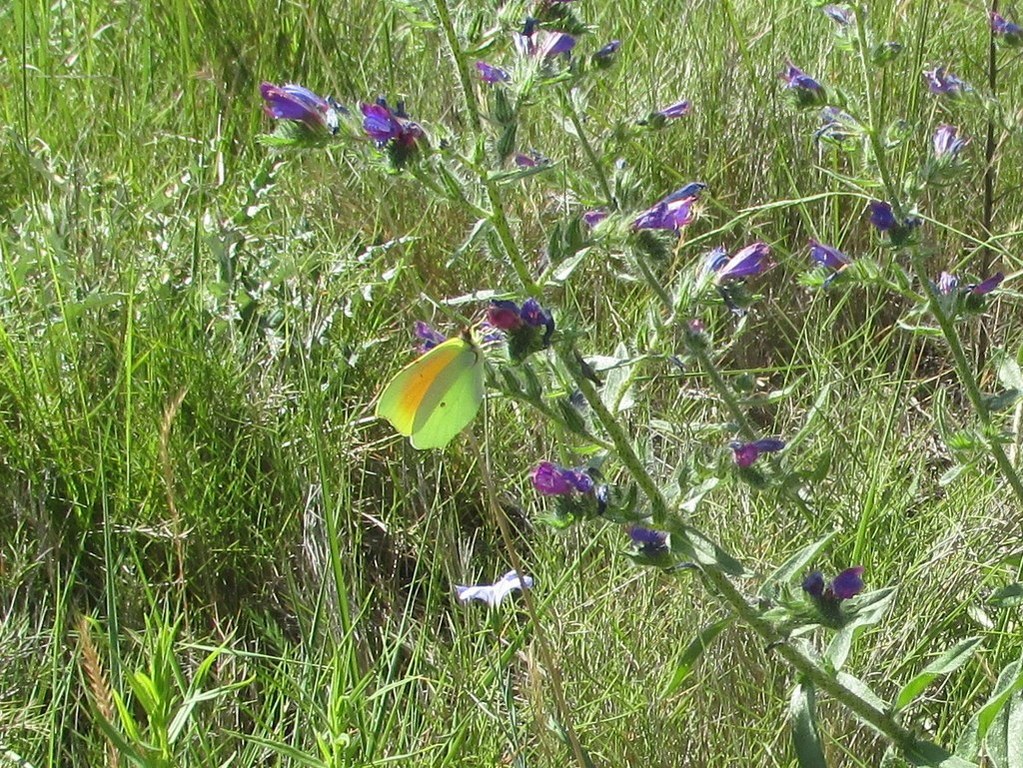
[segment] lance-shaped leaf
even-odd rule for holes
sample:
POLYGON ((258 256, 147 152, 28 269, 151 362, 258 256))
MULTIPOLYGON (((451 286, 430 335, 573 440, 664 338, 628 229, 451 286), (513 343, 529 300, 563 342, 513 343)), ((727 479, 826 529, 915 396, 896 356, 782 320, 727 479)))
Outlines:
POLYGON ((826 760, 821 744, 816 722, 816 712, 815 689, 808 680, 795 685, 790 701, 789 718, 792 729, 793 742, 800 768, 826 768, 826 760))
POLYGON ((968 638, 950 649, 903 686, 896 698, 895 709, 900 710, 912 703, 937 677, 949 674, 955 671, 970 658, 981 642, 981 638, 968 638))

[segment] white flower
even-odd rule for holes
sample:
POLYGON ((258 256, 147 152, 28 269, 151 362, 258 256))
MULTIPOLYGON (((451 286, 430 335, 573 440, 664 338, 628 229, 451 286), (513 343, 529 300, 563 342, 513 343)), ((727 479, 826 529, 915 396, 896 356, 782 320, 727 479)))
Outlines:
POLYGON ((468 603, 474 600, 485 603, 491 607, 496 607, 500 605, 506 596, 514 590, 531 589, 533 585, 533 578, 527 575, 520 578, 516 571, 510 571, 494 584, 489 585, 469 586, 455 585, 456 595, 461 602, 468 603))

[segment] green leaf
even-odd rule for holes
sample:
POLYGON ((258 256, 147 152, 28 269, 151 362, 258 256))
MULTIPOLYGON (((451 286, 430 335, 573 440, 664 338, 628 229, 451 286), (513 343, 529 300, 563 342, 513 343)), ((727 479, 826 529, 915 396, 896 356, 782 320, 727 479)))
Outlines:
POLYGON ((930 684, 937 677, 949 674, 956 670, 970 658, 981 642, 981 638, 968 638, 947 651, 904 685, 897 695, 894 706, 896 710, 901 710, 914 701, 930 684))
POLYGON ((1012 607, 1023 604, 1023 582, 1018 582, 1004 586, 997 590, 988 600, 989 603, 1002 608, 1012 607))
POLYGON ((671 524, 669 527, 673 549, 694 560, 701 565, 715 567, 732 576, 741 576, 745 574, 745 568, 741 563, 695 528, 682 524, 671 524))
POLYGON ((1012 390, 1023 391, 1023 372, 1018 361, 1003 351, 998 354, 996 365, 996 372, 999 383, 1008 390, 1012 390))
POLYGON ((826 652, 825 657, 835 670, 841 669, 848 657, 854 637, 864 628, 878 623, 894 598, 896 588, 887 588, 869 593, 857 598, 853 606, 854 614, 851 620, 836 633, 826 652))
POLYGON ((917 742, 905 750, 905 758, 915 766, 923 768, 978 768, 977 764, 963 759, 930 742, 917 742))
POLYGON ((1017 691, 998 713, 994 720, 985 740, 985 745, 988 756, 995 768, 1023 768, 1023 696, 1017 691))
POLYGON ((669 696, 677 692, 689 675, 702 654, 714 641, 721 632, 734 621, 734 617, 727 617, 711 624, 701 630, 697 637, 689 643, 677 659, 675 669, 670 679, 664 688, 662 695, 669 696))
POLYGON ((620 342, 615 351, 615 357, 622 362, 617 366, 612 368, 607 372, 604 385, 601 391, 601 398, 607 408, 615 415, 631 408, 635 402, 632 392, 632 371, 634 363, 630 360, 628 349, 620 342))
MULTIPOLYGON (((840 683, 853 692, 860 698, 866 701, 875 708, 883 711, 888 708, 888 704, 877 695, 866 683, 852 675, 844 672, 838 672, 836 678, 840 683)), ((871 724, 862 721, 871 728, 875 727, 871 724)))
POLYGON ((960 738, 956 748, 956 754, 961 757, 972 758, 978 754, 981 743, 985 742, 986 736, 1000 710, 1023 684, 1023 676, 1020 672, 1020 661, 1009 663, 1001 672, 991 695, 985 704, 973 715, 960 738))
POLYGON ((759 592, 760 596, 767 598, 774 596, 776 587, 791 582, 796 576, 801 574, 808 566, 830 542, 837 533, 833 530, 832 532, 805 547, 801 548, 766 578, 759 592))
POLYGON ((793 690, 790 702, 789 717, 793 733, 793 741, 800 768, 826 768, 826 761, 821 744, 816 724, 815 690, 810 682, 796 684, 793 690))

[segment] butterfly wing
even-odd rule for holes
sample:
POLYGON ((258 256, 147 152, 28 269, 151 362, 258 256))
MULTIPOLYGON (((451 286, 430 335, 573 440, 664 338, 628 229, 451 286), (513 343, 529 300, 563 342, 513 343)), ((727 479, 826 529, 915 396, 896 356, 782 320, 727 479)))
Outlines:
POLYGON ((414 423, 424 399, 440 374, 461 354, 466 343, 463 339, 456 337, 441 343, 402 369, 388 384, 380 396, 375 411, 377 416, 388 420, 400 434, 410 437, 413 433, 414 423))
POLYGON ((421 449, 445 446, 471 422, 477 413, 484 396, 484 359, 481 350, 469 341, 458 339, 463 345, 458 353, 438 375, 423 397, 413 423, 411 441, 414 447, 421 449))

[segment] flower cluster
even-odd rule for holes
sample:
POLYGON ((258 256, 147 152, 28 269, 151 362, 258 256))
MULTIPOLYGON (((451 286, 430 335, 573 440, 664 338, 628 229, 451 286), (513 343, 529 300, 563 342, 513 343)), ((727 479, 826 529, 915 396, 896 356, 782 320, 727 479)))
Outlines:
POLYGON ((892 245, 901 246, 909 244, 915 231, 919 227, 921 222, 917 216, 908 216, 899 221, 895 215, 892 205, 888 201, 870 201, 868 208, 870 213, 869 221, 879 232, 887 234, 892 245))
POLYGON ((363 116, 363 129, 379 148, 386 149, 395 168, 400 168, 417 153, 420 140, 424 138, 424 130, 416 123, 411 121, 405 112, 403 104, 399 102, 396 108, 392 109, 383 98, 378 98, 374 104, 363 103, 359 105, 363 116))
POLYGON ((952 98, 958 98, 973 90, 971 86, 950 72, 943 66, 938 66, 931 70, 924 70, 923 75, 929 90, 932 94, 952 98))
POLYGON ((827 103, 828 97, 826 90, 819 82, 789 61, 780 76, 784 82, 784 87, 797 107, 803 108, 821 106, 827 103))
POLYGON ((604 514, 608 507, 609 489, 607 485, 597 483, 594 478, 595 472, 586 468, 569 468, 545 461, 536 466, 530 476, 531 484, 539 494, 553 499, 555 503, 555 514, 550 518, 550 522, 557 526, 567 525, 576 520, 593 518, 604 514))
POLYGON ((741 469, 746 469, 752 466, 762 454, 780 452, 785 446, 785 441, 775 438, 765 438, 750 442, 732 441, 729 446, 733 452, 733 458, 735 465, 741 469))
POLYGON ((492 300, 487 311, 487 322, 493 327, 507 334, 509 355, 512 360, 518 362, 523 360, 531 354, 548 347, 555 330, 555 322, 551 313, 546 310, 534 299, 529 298, 521 306, 510 300, 492 300))
POLYGON ((1017 47, 1023 44, 1023 27, 1015 23, 1008 20, 1003 16, 995 11, 991 11, 990 16, 990 21, 991 29, 995 37, 999 42, 1008 47, 1017 47))

